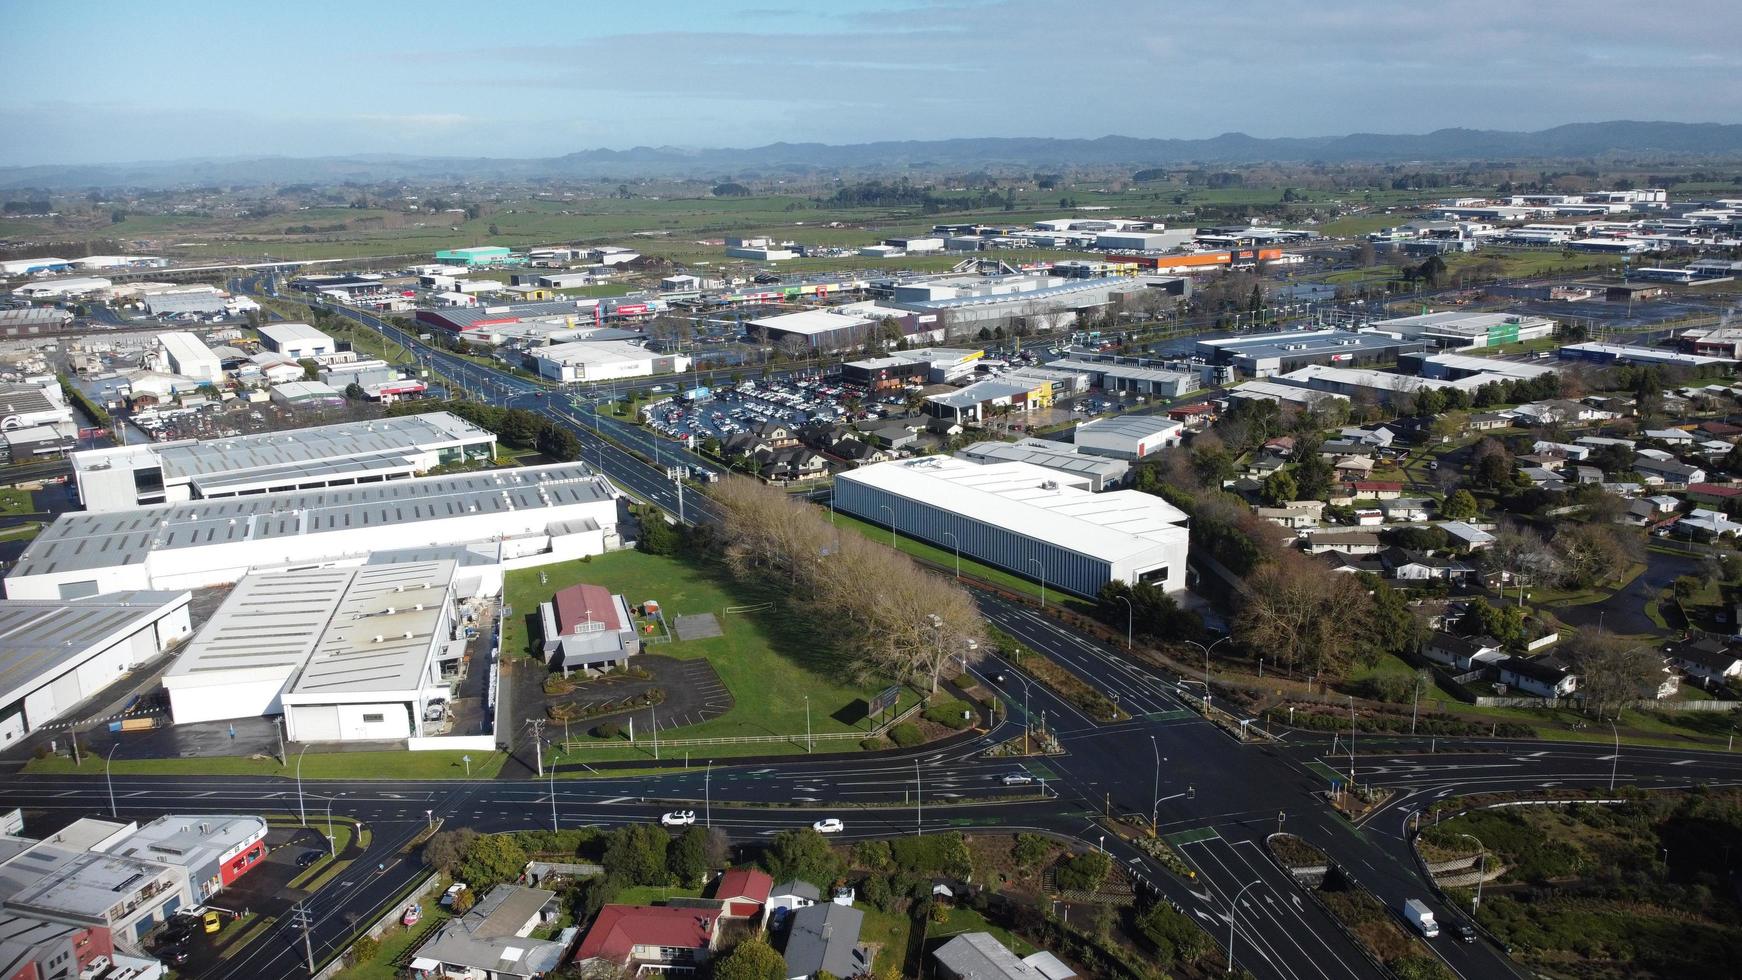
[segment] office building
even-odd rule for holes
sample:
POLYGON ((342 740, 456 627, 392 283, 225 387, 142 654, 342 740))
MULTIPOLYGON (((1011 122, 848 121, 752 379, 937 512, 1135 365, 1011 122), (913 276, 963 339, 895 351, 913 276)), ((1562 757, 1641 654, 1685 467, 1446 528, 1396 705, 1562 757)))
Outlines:
POLYGON ((508 247, 494 246, 474 246, 461 248, 436 251, 435 261, 444 265, 456 265, 469 267, 502 264, 511 258, 512 252, 508 247))
POLYGON ((1526 342, 1551 337, 1556 327, 1555 321, 1546 317, 1484 312, 1445 311, 1377 321, 1369 326, 1370 331, 1394 336, 1401 339, 1420 339, 1430 342, 1433 347, 1448 350, 1466 350, 1526 342))
POLYGON ((688 369, 691 359, 686 355, 675 353, 659 353, 637 344, 605 340, 585 340, 536 348, 528 353, 541 377, 564 383, 595 382, 681 372, 688 369))
POLYGON ((1086 375, 1091 386, 1110 392, 1120 392, 1166 398, 1177 398, 1199 387, 1199 378, 1196 373, 1151 364, 1070 357, 1049 362, 1044 367, 1049 370, 1073 372, 1086 375))
POLYGON ((13 744, 32 731, 56 719, 188 637, 191 632, 188 592, 129 591, 74 599, 0 600, 0 749, 13 744))
POLYGON ((220 500, 206 500, 100 513, 69 513, 58 518, 31 541, 4 582, 8 598, 59 598, 140 589, 184 589, 233 584, 251 572, 318 563, 359 562, 371 553, 410 546, 439 547, 479 544, 495 547, 499 562, 516 561, 516 568, 597 554, 616 544, 617 503, 615 487, 582 463, 566 463, 220 500))
POLYGON ((372 484, 410 478, 438 466, 487 461, 495 458, 496 436, 446 411, 205 440, 180 440, 91 450, 73 454, 73 468, 81 501, 89 512, 104 512, 149 505, 372 484))
POLYGON ((1173 592, 1184 588, 1187 547, 1186 515, 1154 495, 1125 490, 1093 493, 1091 480, 1023 462, 977 464, 956 458, 935 456, 863 466, 837 476, 836 507, 843 511, 972 558, 1080 596, 1094 596, 1108 581, 1147 582, 1173 592))
POLYGON ((1357 333, 1343 330, 1326 329, 1295 331, 1197 341, 1196 352, 1212 365, 1228 365, 1253 378, 1267 378, 1311 365, 1334 365, 1350 367, 1365 364, 1394 362, 1402 353, 1421 351, 1430 345, 1423 339, 1406 340, 1375 333, 1357 333))
POLYGON ((265 841, 268 828, 266 820, 260 816, 229 814, 171 815, 160 817, 140 827, 120 841, 105 848, 106 853, 180 867, 187 877, 189 889, 196 901, 205 902, 257 867, 269 853, 265 841))

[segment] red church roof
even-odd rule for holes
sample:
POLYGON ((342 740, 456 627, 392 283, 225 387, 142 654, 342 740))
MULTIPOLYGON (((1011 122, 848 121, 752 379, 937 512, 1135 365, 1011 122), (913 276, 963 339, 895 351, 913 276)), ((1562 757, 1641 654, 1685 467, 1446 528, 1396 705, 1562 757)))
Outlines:
POLYGON ((602 586, 582 583, 560 590, 553 597, 558 627, 560 635, 570 635, 576 633, 582 624, 588 621, 602 623, 607 630, 619 631, 625 627, 617 615, 617 604, 611 592, 602 586))
POLYGON ((667 947, 689 949, 710 948, 720 914, 719 910, 658 906, 606 905, 601 909, 576 954, 579 961, 600 958, 619 963, 627 962, 635 946, 667 947))

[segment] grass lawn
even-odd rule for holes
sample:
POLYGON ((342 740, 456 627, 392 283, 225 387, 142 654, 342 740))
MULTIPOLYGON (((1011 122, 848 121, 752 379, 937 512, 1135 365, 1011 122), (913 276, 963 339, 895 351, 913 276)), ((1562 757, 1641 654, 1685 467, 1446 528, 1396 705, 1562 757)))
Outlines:
POLYGON ((967 907, 958 906, 951 909, 947 922, 930 924, 928 931, 928 943, 944 938, 971 932, 988 932, 1020 957, 1037 952, 1035 947, 1007 930, 989 922, 979 913, 967 907))
POLYGON ((912 933, 913 923, 910 916, 882 912, 866 904, 858 906, 864 914, 860 935, 860 943, 881 945, 872 964, 880 970, 899 972, 903 966, 912 933))
POLYGON ((32 501, 32 494, 28 491, 12 487, 0 488, 0 514, 11 515, 36 513, 37 509, 32 501))
POLYGON ((368 962, 347 967, 335 975, 335 980, 396 980, 403 972, 399 962, 408 952, 450 917, 446 909, 432 901, 424 903, 423 916, 417 924, 409 928, 395 925, 381 935, 379 953, 368 962))
POLYGON ((0 531, 0 541, 8 541, 32 538, 39 533, 43 526, 41 522, 32 521, 8 528, 0 531))
MULTIPOLYGON (((479 778, 491 778, 499 771, 506 757, 500 753, 444 751, 423 752, 395 751, 308 753, 302 759, 301 774, 306 779, 353 779, 360 778, 415 779, 464 778, 466 771, 462 756, 471 754, 470 775, 479 778)), ((109 771, 119 774, 158 775, 272 775, 292 776, 296 770, 294 757, 290 767, 281 766, 277 760, 232 756, 132 760, 114 759, 109 771)), ((70 756, 57 755, 29 761, 24 771, 34 773, 101 773, 104 767, 100 758, 86 757, 84 767, 75 767, 70 756)))
POLYGON ((701 888, 688 888, 673 886, 644 885, 626 887, 611 899, 613 904, 639 905, 649 905, 662 904, 676 898, 700 898, 702 893, 701 888))
MULTIPOLYGON (((544 669, 527 657, 528 642, 539 605, 559 589, 578 582, 596 583, 624 596, 633 605, 656 599, 669 622, 681 614, 713 613, 720 622, 723 636, 646 645, 644 652, 681 659, 707 658, 733 696, 734 707, 719 717, 663 733, 672 738, 712 738, 778 735, 802 737, 806 729, 806 700, 808 696, 811 730, 817 734, 865 732, 861 701, 883 686, 876 681, 861 685, 851 681, 852 665, 833 640, 782 608, 780 593, 764 585, 733 580, 722 565, 621 550, 604 556, 511 573, 504 589, 512 613, 504 627, 503 656, 522 659, 523 669, 544 669)), ((650 757, 641 745, 611 744, 580 736, 587 724, 575 725, 577 751, 568 760, 597 761, 650 757)), ((759 743, 740 747, 748 754, 804 750, 790 743, 759 743)), ((845 739, 821 743, 831 750, 856 749, 856 741, 845 739)), ((904 691, 902 705, 912 704, 919 695, 904 691)))

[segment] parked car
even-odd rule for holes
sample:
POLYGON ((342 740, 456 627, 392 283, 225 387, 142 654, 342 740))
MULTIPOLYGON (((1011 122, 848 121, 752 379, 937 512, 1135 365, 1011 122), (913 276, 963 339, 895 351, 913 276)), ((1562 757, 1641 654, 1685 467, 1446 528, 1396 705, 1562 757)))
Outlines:
POLYGON ((1002 783, 1007 786, 1028 785, 1034 782, 1034 778, 1030 775, 1026 773, 1011 773, 1002 777, 1002 783))
POLYGON ((208 934, 216 933, 220 931, 222 927, 222 919, 219 913, 215 911, 207 911, 202 917, 201 921, 204 932, 208 934))
POLYGON ((322 852, 317 850, 305 850, 296 858, 296 866, 300 869, 305 869, 310 867, 322 857, 322 852))
POLYGON ((407 926, 415 925, 421 918, 421 905, 415 903, 408 906, 402 916, 402 925, 407 926))
POLYGON ((693 825, 697 819, 693 810, 681 810, 664 813, 660 819, 663 826, 671 827, 683 827, 693 825))
POLYGON ((817 832, 825 834, 838 833, 844 830, 844 822, 838 818, 827 818, 813 822, 812 829, 817 832))
POLYGON ((443 906, 452 906, 457 899, 459 894, 467 890, 468 886, 464 883, 460 883, 456 882, 448 887, 439 900, 439 904, 443 906))

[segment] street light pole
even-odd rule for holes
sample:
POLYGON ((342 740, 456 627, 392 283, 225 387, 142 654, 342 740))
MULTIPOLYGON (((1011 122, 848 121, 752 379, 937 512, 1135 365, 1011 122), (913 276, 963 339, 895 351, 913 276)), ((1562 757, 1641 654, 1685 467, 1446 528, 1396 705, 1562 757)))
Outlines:
POLYGON ((306 812, 300 774, 300 767, 309 744, 305 743, 299 752, 296 770, 296 775, 299 809, 299 821, 303 827, 307 827, 306 812))
POLYGON ((814 752, 814 746, 812 737, 811 718, 809 700, 808 694, 804 698, 806 718, 807 746, 807 753, 814 752))
POLYGON ((915 762, 916 784, 915 796, 916 804, 916 836, 921 836, 923 827, 923 806, 922 783, 920 763, 917 758, 915 762))
POLYGON ((1152 751, 1155 761, 1154 779, 1152 786, 1152 818, 1151 823, 1152 833, 1157 831, 1159 804, 1159 779, 1161 768, 1161 760, 1156 736, 1151 735, 1152 751))
POLYGON ((1040 607, 1043 612, 1046 604, 1046 584, 1047 574, 1045 565, 1038 558, 1029 558, 1028 561, 1037 565, 1040 569, 1040 583, 1041 587, 1040 600, 1040 607))
POLYGON ((1127 596, 1121 594, 1116 597, 1127 605, 1128 613, 1128 622, 1126 647, 1129 652, 1132 648, 1133 642, 1134 607, 1130 600, 1127 596))
POLYGON ((892 508, 888 505, 880 505, 881 510, 889 512, 891 536, 891 548, 897 548, 897 542, 896 519, 892 508))
POLYGON ((549 780, 552 826, 553 832, 557 832, 559 828, 557 808, 554 786, 554 780, 556 768, 557 753, 553 750, 552 764, 549 771, 549 780))
POLYGON ((942 534, 951 540, 954 548, 955 558, 955 577, 958 582, 960 579, 960 563, 961 559, 960 552, 959 541, 953 533, 947 531, 942 534))
POLYGON ((1611 792, 1614 790, 1618 765, 1619 753, 1619 742, 1618 729, 1614 721, 1610 721, 1611 726, 1614 733, 1615 743, 1614 753, 1612 757, 1612 768, 1609 788, 1611 792))
POLYGON ((111 806, 111 818, 119 819, 113 790, 112 777, 110 771, 110 763, 114 751, 119 745, 118 741, 112 745, 105 758, 105 777, 108 788, 109 799, 111 806))
POLYGON ((1206 646, 1199 641, 1187 640, 1188 644, 1195 646, 1204 653, 1205 661, 1204 694, 1205 706, 1209 705, 1211 697, 1210 688, 1210 652, 1221 643, 1231 638, 1230 636, 1225 636, 1206 646))
POLYGON ((329 855, 336 858, 336 838, 333 831, 332 805, 337 796, 327 798, 326 807, 327 837, 329 841, 329 855))
POLYGON ((704 820, 705 826, 711 828, 711 770, 712 760, 709 760, 705 771, 704 784, 705 799, 704 820))
POLYGON ((1472 834, 1460 833, 1459 836, 1467 838, 1477 843, 1480 853, 1478 871, 1478 878, 1475 891, 1472 899, 1471 914, 1475 915, 1480 903, 1482 882, 1485 877, 1486 849, 1484 844, 1472 834))
POLYGON ((1235 938, 1235 926, 1239 900, 1247 889, 1261 882, 1256 878, 1244 886, 1237 892, 1230 906, 1230 914, 1227 973, 1229 975, 1233 973, 1235 958, 1234 946, 1235 938))

